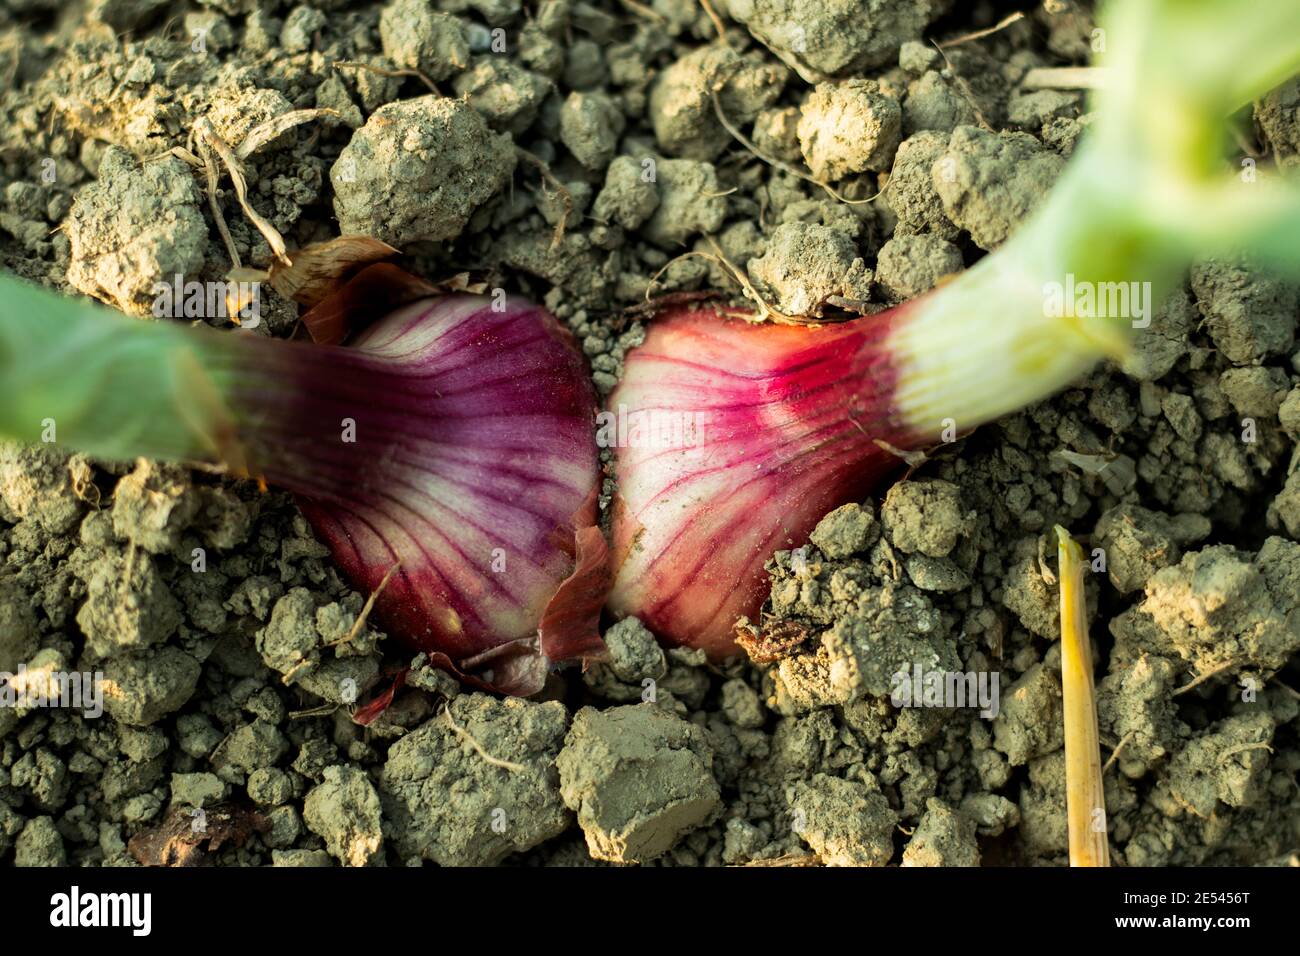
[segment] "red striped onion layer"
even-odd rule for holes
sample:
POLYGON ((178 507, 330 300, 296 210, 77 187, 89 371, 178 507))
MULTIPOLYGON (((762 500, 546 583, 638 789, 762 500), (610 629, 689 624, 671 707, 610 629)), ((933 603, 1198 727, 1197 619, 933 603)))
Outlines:
POLYGON ((672 644, 704 648, 716 659, 734 653, 733 628, 739 615, 756 617, 769 588, 763 567, 774 551, 802 545, 818 520, 838 505, 863 498, 898 459, 874 440, 905 447, 909 437, 891 405, 897 375, 885 342, 906 307, 868 318, 820 328, 758 325, 721 317, 710 309, 682 308, 655 319, 644 344, 626 359, 624 378, 607 405, 608 434, 616 444, 618 495, 614 520, 615 582, 609 607, 618 615, 637 615, 656 635, 672 644))

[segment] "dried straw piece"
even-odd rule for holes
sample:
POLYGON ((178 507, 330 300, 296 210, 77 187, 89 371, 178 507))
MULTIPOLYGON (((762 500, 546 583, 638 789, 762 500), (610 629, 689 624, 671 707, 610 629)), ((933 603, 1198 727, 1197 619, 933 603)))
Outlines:
POLYGON ((1090 644, 1087 625, 1083 577, 1084 564, 1082 550, 1065 529, 1057 525, 1062 655, 1061 663, 1065 738, 1065 764, 1069 857, 1071 866, 1109 867, 1106 816, 1090 644))

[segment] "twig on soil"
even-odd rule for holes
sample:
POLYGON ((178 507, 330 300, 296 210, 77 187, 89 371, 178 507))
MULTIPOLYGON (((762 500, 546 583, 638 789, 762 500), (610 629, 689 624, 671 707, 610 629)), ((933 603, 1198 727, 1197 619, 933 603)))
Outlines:
POLYGON ((1101 772, 1103 776, 1109 771, 1112 766, 1117 760, 1124 747, 1130 742, 1135 733, 1131 731, 1123 737, 1114 748, 1110 756, 1102 768, 1101 772))
MULTIPOLYGON (((909 451, 901 449, 880 438, 872 438, 873 443, 887 453, 898 458, 908 465, 909 474, 929 461, 928 456, 924 450, 913 450, 909 451)), ((866 429, 850 415, 850 420, 866 435, 866 429)))
POLYGON ((574 207, 574 201, 571 193, 568 189, 553 173, 546 162, 531 152, 517 145, 515 149, 518 156, 538 169, 544 181, 554 189, 559 192, 564 208, 555 226, 551 246, 552 250, 557 249, 563 240, 568 221, 574 207))
POLYGON ((450 705, 443 706, 442 713, 451 729, 460 737, 470 744, 483 760, 493 766, 499 767, 514 772, 523 771, 527 768, 521 764, 497 758, 488 753, 485 749, 468 731, 456 724, 455 719, 451 716, 450 705))
POLYGON ((293 110, 281 114, 254 127, 235 151, 237 158, 242 161, 249 159, 258 149, 274 140, 293 127, 319 119, 330 118, 341 121, 342 117, 338 111, 327 108, 293 110))
MULTIPOLYGON (((219 171, 215 163, 208 160, 210 154, 205 150, 205 157, 201 158, 185 147, 174 147, 158 155, 148 158, 146 162, 165 157, 175 157, 203 172, 206 180, 208 202, 212 216, 232 264, 232 269, 242 268, 242 262, 218 200, 219 171)), ((190 144, 193 145, 194 135, 191 131, 190 144)))
POLYGON ((650 278, 645 294, 645 300, 650 302, 651 290, 661 276, 675 263, 691 258, 702 258, 723 267, 729 274, 733 274, 731 269, 725 261, 711 254, 696 250, 691 250, 674 257, 657 270, 650 278))
POLYGON ((215 162, 206 161, 210 153, 205 153, 205 158, 201 163, 206 180, 209 205, 215 224, 225 246, 234 269, 242 268, 242 261, 231 234, 219 201, 219 170, 215 162))
POLYGON ((726 38, 726 31, 723 23, 711 4, 710 0, 699 0, 700 4, 711 21, 718 35, 719 39, 725 42, 726 38))
POLYGON ((1005 17, 992 27, 968 33, 946 41, 936 44, 941 50, 951 48, 992 35, 1023 19, 1026 15, 1020 10, 1005 17))
POLYGON ((282 684, 286 686, 291 686, 298 674, 312 666, 314 662, 310 660, 301 660, 287 671, 282 674, 281 679, 282 684))
POLYGON ((721 293, 711 290, 686 291, 669 293, 651 299, 647 288, 646 301, 623 308, 619 316, 620 328, 630 319, 652 320, 658 312, 673 306, 716 300, 722 297, 721 293))
POLYGON ((850 199, 840 194, 827 182, 817 178, 780 159, 766 155, 732 123, 725 113, 717 93, 711 93, 715 113, 722 126, 743 146, 752 154, 765 163, 812 184, 820 187, 836 200, 850 205, 865 204, 872 202, 879 197, 880 191, 870 197, 859 199, 850 199))
POLYGON ((326 703, 319 706, 302 710, 289 712, 287 716, 292 720, 304 719, 323 716, 329 716, 338 710, 340 705, 332 703, 326 703))
POLYGON ((746 321, 761 322, 770 319, 780 324, 803 325, 812 324, 797 317, 788 315, 778 310, 765 301, 741 271, 729 261, 714 239, 711 236, 707 237, 714 250, 713 254, 695 250, 691 250, 676 256, 653 274, 647 287, 645 295, 647 302, 650 300, 651 290, 660 277, 675 263, 690 258, 702 258, 719 266, 740 285, 746 297, 757 303, 759 310, 759 318, 745 317, 746 321))
POLYGON ((1240 753, 1261 749, 1267 750, 1270 754, 1274 753, 1274 749, 1266 742, 1253 742, 1255 743, 1245 744, 1230 748, 1222 752, 1219 757, 1219 764, 1227 760, 1227 759, 1240 753))
POLYGON ((821 865, 821 858, 816 854, 787 854, 782 856, 768 860, 753 860, 744 864, 745 867, 808 867, 821 865))
POLYGON ((334 647, 349 643, 357 638, 364 627, 377 599, 382 593, 401 564, 400 560, 392 565, 386 573, 375 590, 371 593, 357 618, 346 636, 325 646, 334 647))
POLYGON ((335 61, 333 65, 336 69, 341 68, 351 68, 362 69, 383 76, 393 78, 413 77, 419 79, 433 94, 441 96, 441 92, 431 79, 421 71, 412 68, 394 69, 388 69, 376 66, 359 61, 335 61))
POLYGON ((1229 661, 1208 671, 1198 674, 1192 681, 1173 691, 1171 696, 1178 696, 1188 692, 1213 677, 1227 670, 1233 666, 1233 662, 1229 661))
POLYGON ((625 8, 636 15, 647 19, 652 20, 661 25, 667 22, 667 18, 651 8, 634 0, 620 0, 620 4, 625 8))
POLYGON ((713 236, 705 236, 713 251, 713 256, 744 290, 745 295, 759 305, 761 319, 770 319, 781 324, 801 325, 818 324, 815 322, 809 322, 800 317, 787 314, 777 309, 766 301, 748 279, 747 275, 729 260, 713 236))

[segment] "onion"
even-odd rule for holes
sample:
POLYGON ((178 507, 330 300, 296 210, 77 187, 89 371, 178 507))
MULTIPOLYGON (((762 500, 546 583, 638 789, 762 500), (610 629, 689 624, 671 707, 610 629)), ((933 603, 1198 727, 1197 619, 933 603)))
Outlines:
MULTIPOLYGON (((1270 1, 1243 17, 1233 0, 1132 0, 1105 8, 1113 48, 1102 57, 1108 77, 1092 103, 1098 118, 1047 202, 1011 241, 938 290, 887 313, 831 328, 758 327, 689 309, 668 312, 629 359, 600 431, 618 449, 614 544, 619 566, 610 605, 615 614, 639 614, 666 640, 728 655, 735 617, 757 613, 767 589, 761 566, 773 550, 801 542, 824 512, 866 493, 904 451, 1048 397, 1106 356, 1126 351, 1134 315, 1083 315, 1044 290, 1136 284, 1148 306, 1178 282, 1195 256, 1246 250, 1274 265, 1300 271, 1300 191, 1277 176, 1236 180, 1221 174, 1227 115, 1300 70, 1300 5, 1270 1)), ((462 296, 427 298, 430 287, 376 264, 304 318, 318 340, 337 344, 354 330, 356 313, 389 313, 344 348, 198 332, 161 323, 142 326, 0 279, 0 434, 35 442, 57 425, 58 439, 101 457, 213 458, 291 489, 355 586, 374 591, 394 572, 376 602, 377 617, 393 632, 471 681, 519 694, 538 689, 553 662, 600 654, 597 619, 608 581, 608 552, 594 519, 600 471, 591 428, 594 399, 583 361, 552 318, 533 306, 462 296)))
POLYGON ((982 423, 1050 396, 1107 356, 1121 357, 1196 256, 1248 250, 1270 264, 1300 272, 1300 191, 1274 174, 1246 184, 1222 173, 1227 114, 1300 69, 1300 6, 1261 4, 1261 18, 1242 18, 1228 0, 1189 4, 1165 0, 1135 0, 1107 8, 1114 48, 1103 59, 1112 70, 1094 102, 1096 121, 1046 202, 1012 239, 954 279, 912 302, 871 317, 822 328, 751 324, 698 308, 671 307, 654 321, 643 346, 628 356, 623 381, 610 399, 606 437, 617 449, 613 540, 617 570, 609 606, 617 615, 637 615, 665 642, 705 649, 716 659, 734 652, 733 629, 738 616, 758 617, 769 586, 762 567, 775 550, 803 545, 818 519, 836 506, 865 497, 904 452, 962 435, 982 423), (1142 313, 1082 307, 1103 302, 1143 302, 1142 313), (1187 49, 1212 71, 1186 74, 1187 49), (1067 301, 1061 290, 1086 290, 1093 298, 1067 301))
MULTIPOLYGON (((49 349, 30 371, 0 359, 0 382, 24 398, 0 417, 0 432, 34 440, 43 419, 56 423, 58 440, 106 457, 152 456, 184 460, 213 459, 295 493, 303 511, 354 588, 373 593, 395 567, 374 604, 374 619, 395 636, 471 682, 512 694, 538 691, 553 663, 600 655, 598 617, 608 585, 607 546, 595 523, 599 466, 592 426, 596 400, 584 360, 551 315, 519 298, 497 300, 469 295, 428 296, 418 281, 394 282, 392 266, 376 266, 304 319, 338 337, 356 324, 358 302, 370 303, 370 312, 421 294, 359 332, 347 348, 124 320, 23 286, 19 295, 35 299, 30 314, 58 328, 57 346, 32 322, 31 339, 49 349), (63 323, 50 323, 51 302, 77 314, 63 323)), ((0 331, 0 358, 20 354, 24 320, 15 312, 0 331)))
POLYGON ((757 326, 718 317, 711 309, 685 308, 663 314, 651 324, 645 342, 627 358, 623 380, 610 399, 609 414, 626 422, 616 456, 617 491, 613 545, 618 573, 610 607, 617 614, 635 614, 660 637, 672 643, 706 648, 716 658, 731 652, 736 617, 755 614, 768 590, 763 565, 774 551, 801 543, 813 525, 837 504, 862 498, 897 460, 872 440, 904 445, 911 436, 889 406, 897 373, 880 343, 904 312, 817 330, 783 326, 757 326))
POLYGON ((583 360, 549 314, 517 297, 498 312, 487 297, 456 295, 415 301, 364 330, 348 349, 303 345, 288 369, 294 388, 265 385, 260 396, 251 388, 238 392, 245 408, 281 403, 254 431, 259 443, 251 454, 268 482, 296 491, 303 512, 355 588, 374 592, 391 566, 399 566, 374 606, 378 621, 418 649, 445 656, 459 671, 476 673, 495 689, 527 694, 540 688, 550 662, 600 652, 597 619, 603 599, 604 538, 595 526, 599 464, 591 426, 595 397, 583 360), (341 441, 343 422, 355 423, 353 441, 341 441), (573 602, 585 603, 585 616, 571 620, 573 602))

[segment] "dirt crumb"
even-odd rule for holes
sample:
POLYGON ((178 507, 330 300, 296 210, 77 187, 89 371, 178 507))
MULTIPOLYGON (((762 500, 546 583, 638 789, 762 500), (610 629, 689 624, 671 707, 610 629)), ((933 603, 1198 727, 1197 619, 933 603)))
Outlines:
POLYGON ((724 115, 735 127, 743 127, 780 96, 787 74, 783 68, 773 65, 755 52, 741 54, 722 44, 702 47, 675 61, 661 73, 651 88, 649 100, 650 117, 658 146, 666 155, 711 162, 728 147, 731 139, 716 115, 712 97, 717 96, 724 115))
POLYGON ((745 25, 753 35, 810 84, 889 63, 896 58, 901 42, 917 39, 931 20, 943 11, 945 4, 926 0, 902 4, 883 0, 728 0, 727 8, 732 18, 745 25))
POLYGON ((586 707, 577 713, 557 762, 564 801, 577 815, 592 857, 613 862, 646 863, 668 852, 684 834, 709 821, 720 808, 718 785, 712 773, 713 755, 705 734, 696 727, 648 703, 598 711, 586 707))
POLYGON ((306 795, 303 816, 309 828, 324 839, 329 854, 344 865, 361 867, 383 863, 380 800, 368 776, 362 771, 346 765, 337 765, 326 768, 322 782, 306 795))
POLYGON ((1255 104, 1254 116, 1278 162, 1284 168, 1300 165, 1300 79, 1294 78, 1282 84, 1255 104))
POLYGON ((418 241, 443 241, 460 235, 474 210, 505 186, 515 169, 516 157, 509 135, 493 133, 479 113, 464 102, 431 95, 382 106, 352 138, 329 171, 335 192, 335 211, 343 234, 366 234, 397 246, 418 241))
POLYGON ((1187 726, 1178 718, 1176 705, 1171 695, 1177 670, 1176 665, 1168 659, 1144 654, 1130 665, 1113 671, 1102 679, 1097 685, 1097 703, 1099 727, 1115 741, 1125 741, 1118 758, 1120 770, 1128 776, 1139 777, 1176 747, 1178 738, 1187 733, 1187 726))
POLYGON ((112 514, 114 533, 120 539, 132 542, 153 554, 165 554, 177 549, 182 534, 191 524, 200 505, 198 495, 193 491, 188 471, 178 466, 157 464, 142 460, 131 473, 119 480, 115 490, 112 514))
POLYGON ((748 262, 750 280, 764 300, 784 314, 800 316, 820 316, 828 299, 837 296, 853 300, 869 300, 873 274, 859 255, 852 239, 839 229, 815 223, 789 222, 780 225, 770 234, 765 254, 748 262))
POLYGON ((926 805, 926 810, 903 852, 902 865, 934 867, 949 866, 972 867, 980 865, 980 854, 975 835, 975 822, 937 798, 930 798, 926 805))
POLYGON ((115 656, 104 663, 104 705, 107 712, 117 720, 132 726, 146 726, 179 709, 190 699, 198 683, 202 665, 192 656, 177 647, 166 645, 147 653, 115 656))
POLYGON ((560 111, 560 137, 563 144, 580 164, 588 169, 599 171, 606 169, 614 155, 625 123, 622 111, 611 97, 601 93, 586 93, 575 91, 566 98, 560 111))
POLYGON ((66 851, 63 838, 56 827, 53 818, 47 815, 32 817, 18 835, 14 843, 14 867, 61 867, 67 865, 66 851))
POLYGON ((1210 532, 1210 522, 1203 515, 1183 514, 1172 516, 1133 504, 1123 504, 1110 509, 1102 515, 1093 531, 1094 540, 1103 548, 1106 560, 1105 570, 1110 582, 1120 593, 1125 594, 1144 588, 1153 574, 1162 568, 1178 563, 1182 556, 1182 546, 1204 539, 1210 532))
POLYGON ((899 482, 888 491, 881 509, 881 521, 885 532, 895 547, 907 553, 917 552, 936 558, 947 556, 956 546, 959 538, 970 531, 973 523, 973 515, 963 508, 960 489, 950 482, 940 479, 899 482))
POLYGON ((792 786, 789 798, 789 810, 794 830, 827 866, 884 866, 893 855, 892 835, 898 818, 876 786, 819 773, 792 786))
POLYGON ((874 279, 887 300, 896 303, 914 298, 930 290, 946 277, 960 272, 964 265, 960 249, 933 234, 896 236, 883 244, 878 253, 874 279))
POLYGON ((470 105, 485 118, 493 129, 517 135, 524 133, 534 122, 543 103, 554 88, 554 84, 547 78, 524 68, 513 61, 490 55, 476 58, 472 69, 455 77, 453 87, 458 96, 466 97, 470 105))
POLYGON ((593 216, 600 221, 614 221, 625 229, 636 229, 654 213, 659 204, 659 193, 650 170, 654 168, 629 156, 618 156, 609 164, 603 186, 596 197, 593 207, 593 216))
POLYGON ((854 173, 888 170, 899 142, 902 112, 896 100, 880 91, 879 84, 868 80, 855 80, 836 84, 819 84, 803 103, 797 130, 803 156, 815 178, 834 182, 854 173))
POLYGON ((1192 268, 1191 281, 1197 304, 1217 348, 1235 365, 1242 366, 1256 364, 1269 357, 1285 354, 1295 342, 1295 316, 1300 307, 1300 289, 1295 284, 1264 274, 1243 260, 1203 260, 1192 268))
POLYGON ((518 699, 499 700, 483 694, 461 694, 449 703, 446 711, 401 738, 390 750, 378 780, 390 837, 402 860, 429 859, 443 866, 480 866, 498 863, 514 852, 527 850, 565 830, 571 819, 561 799, 556 761, 567 725, 566 709, 557 702, 535 703, 518 699))
POLYGON ((1200 818, 1210 818, 1221 804, 1231 807, 1244 807, 1264 797, 1266 785, 1271 775, 1269 754, 1275 726, 1269 714, 1258 713, 1229 717, 1191 739, 1170 761, 1166 778, 1170 796, 1181 807, 1200 818))
POLYGON ((699 234, 712 234, 720 229, 725 219, 727 206, 724 190, 719 184, 715 168, 711 163, 684 159, 660 159, 653 162, 652 172, 660 200, 653 213, 642 225, 642 233, 648 240, 665 249, 677 249, 699 234))
POLYGON ((994 746, 1005 755, 1012 766, 1023 765, 1034 759, 1056 752, 1063 746, 1064 738, 1060 682, 1059 676, 1040 663, 1032 666, 1001 695, 1001 709, 993 723, 994 746))
POLYGON ((1038 140, 1028 134, 1015 132, 992 133, 972 126, 961 126, 954 131, 946 151, 932 166, 933 184, 942 201, 945 215, 968 233, 982 249, 991 250, 1002 244, 1051 189, 1064 166, 1060 156, 1044 148, 1038 140))
POLYGON ((1300 593, 1300 544, 1271 536, 1254 556, 1226 545, 1215 545, 1183 556, 1179 564, 1159 570, 1147 581, 1144 600, 1112 620, 1110 629, 1117 642, 1116 654, 1120 660, 1136 660, 1143 652, 1183 660, 1196 674, 1234 674, 1246 667, 1268 677, 1300 648, 1300 614, 1296 614, 1300 593))
POLYGON ((820 520, 810 535, 810 540, 828 559, 844 558, 856 553, 863 552, 879 538, 880 530, 871 506, 850 503, 833 510, 820 520))
POLYGON ((385 6, 380 16, 379 31, 384 54, 399 66, 420 71, 436 82, 446 79, 468 67, 470 62, 470 48, 465 23, 457 17, 434 9, 425 0, 394 0, 385 6))
MULTIPOLYGON (((947 133, 927 130, 913 134, 899 144, 888 182, 883 192, 883 201, 896 216, 895 237, 919 233, 931 233, 945 240, 955 240, 962 231, 947 215, 932 174, 933 165, 945 155, 950 137, 947 133)), ((945 165, 942 171, 945 176, 956 167, 945 165)))
POLYGON ((208 245, 208 229, 200 208, 201 196, 190 168, 174 156, 138 164, 130 153, 115 145, 105 149, 97 178, 78 193, 66 227, 71 246, 68 282, 79 290, 135 315, 151 315, 157 296, 156 283, 172 283, 177 275, 187 279, 197 276, 203 266, 208 245))

